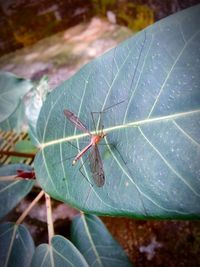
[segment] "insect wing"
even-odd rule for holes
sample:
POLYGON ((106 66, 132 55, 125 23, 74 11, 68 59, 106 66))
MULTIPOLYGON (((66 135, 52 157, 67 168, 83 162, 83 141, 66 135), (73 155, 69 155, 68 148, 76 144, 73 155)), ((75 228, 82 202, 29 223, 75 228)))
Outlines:
POLYGON ((104 185, 105 181, 105 177, 103 168, 103 164, 101 158, 99 150, 97 145, 95 145, 91 150, 89 157, 90 168, 93 176, 93 179, 96 185, 100 187, 104 185))
POLYGON ((70 111, 66 109, 64 109, 64 114, 70 122, 71 122, 80 130, 91 135, 91 134, 86 127, 75 114, 70 111))

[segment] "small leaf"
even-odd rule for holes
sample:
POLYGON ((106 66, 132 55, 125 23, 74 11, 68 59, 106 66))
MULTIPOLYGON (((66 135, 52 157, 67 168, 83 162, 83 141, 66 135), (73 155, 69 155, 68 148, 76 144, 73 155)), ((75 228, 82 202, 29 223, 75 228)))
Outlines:
POLYGON ((200 29, 200 4, 161 20, 127 40, 101 57, 84 66, 77 74, 53 91, 47 98, 41 110, 37 125, 37 133, 41 150, 36 156, 34 164, 37 178, 42 187, 53 197, 68 203, 82 210, 98 214, 121 215, 125 216, 161 218, 200 218, 200 79, 200 29), (110 109, 105 110, 102 115, 104 131, 107 135, 99 148, 102 158, 105 177, 105 184, 101 187, 95 186, 87 160, 89 152, 73 167, 69 158, 77 155, 78 151, 85 147, 84 142, 89 143, 88 137, 77 129, 65 117, 63 113, 64 108, 74 112, 91 131, 95 130, 90 111, 100 111, 124 100, 124 102, 110 109))
POLYGON ((69 267, 73 266, 76 267, 88 267, 88 266, 84 258, 81 254, 74 246, 70 241, 61 236, 54 236, 51 241, 51 245, 43 244, 39 245, 36 249, 35 253, 32 260, 31 267, 40 267, 44 266, 53 267, 69 267))
POLYGON ((83 255, 88 263, 89 266, 120 267, 132 266, 127 256, 116 240, 115 241, 99 218, 93 215, 86 215, 82 214, 81 216, 77 216, 73 219, 72 223, 71 236, 72 241, 75 245, 80 251, 83 255))
MULTIPOLYGON (((1 181, 0 179, 0 204, 1 202, 0 209, 0 218, 4 217, 7 214, 19 203, 21 199, 25 197, 30 191, 34 185, 34 181, 21 181, 17 180, 9 181, 1 181)), ((31 167, 24 164, 14 164, 10 165, 4 166, 0 168, 0 176, 4 176, 17 175, 17 170, 24 170, 31 171, 32 169, 31 167)))
POLYGON ((39 143, 37 137, 36 130, 30 123, 29 126, 28 133, 31 141, 34 146, 37 147, 39 146, 39 143))
POLYGON ((22 124, 24 120, 24 105, 22 100, 19 100, 19 103, 17 107, 14 111, 7 119, 0 123, 0 129, 2 129, 4 131, 8 131, 15 130, 16 132, 20 132, 22 127, 22 124))
POLYGON ((30 91, 26 98, 25 112, 29 127, 31 126, 34 131, 36 131, 36 125, 40 110, 44 101, 45 101, 46 97, 47 93, 48 95, 49 89, 48 79, 46 76, 42 76, 44 77, 40 80, 41 81, 35 82, 33 90, 30 91))
POLYGON ((16 225, 12 223, 7 222, 0 225, 0 252, 1 250, 0 257, 0 266, 5 267, 26 267, 30 266, 30 263, 35 249, 34 244, 34 243, 30 234, 26 228, 22 225, 16 225))
POLYGON ((2 122, 6 120, 14 112, 19 104, 20 99, 31 89, 33 85, 32 84, 30 80, 27 80, 16 76, 10 73, 4 72, 0 72, 0 122, 2 122))

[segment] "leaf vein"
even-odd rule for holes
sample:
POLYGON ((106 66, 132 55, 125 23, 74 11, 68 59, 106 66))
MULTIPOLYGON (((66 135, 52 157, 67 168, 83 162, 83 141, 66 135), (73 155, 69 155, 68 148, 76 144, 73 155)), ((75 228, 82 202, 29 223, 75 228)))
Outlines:
POLYGON ((142 191, 140 189, 133 179, 124 169, 114 154, 107 141, 106 137, 105 137, 107 145, 108 145, 108 150, 109 148, 110 152, 115 160, 117 164, 124 174, 133 185, 137 188, 138 192, 151 202, 158 207, 166 211, 171 211, 172 213, 172 211, 183 214, 187 214, 188 213, 183 213, 179 211, 165 208, 162 206, 161 206, 147 195, 142 191))
POLYGON ((198 146, 198 148, 200 148, 200 144, 196 141, 184 130, 183 129, 183 128, 178 125, 178 123, 173 120, 172 122, 174 123, 174 124, 184 135, 185 136, 190 140, 193 144, 198 146))
POLYGON ((187 186, 196 196, 200 197, 200 194, 197 192, 195 190, 187 181, 184 177, 175 170, 165 158, 158 150, 150 141, 145 135, 139 126, 138 128, 141 134, 149 145, 150 145, 153 149, 159 156, 172 172, 187 186))
MULTIPOLYGON (((132 92, 128 102, 124 116, 123 123, 125 123, 128 111, 131 103, 134 97, 135 93, 137 90, 142 73, 143 70, 146 62, 147 57, 149 53, 151 46, 153 42, 153 36, 155 35, 151 35, 152 38, 151 39, 150 44, 144 59, 143 62, 139 77, 138 77, 135 88, 134 89, 132 92)), ((142 54, 142 52, 144 48, 146 40, 146 30, 145 33, 145 37, 140 51, 138 61, 136 65, 135 70, 132 81, 131 80, 131 84, 130 88, 132 88, 133 82, 136 74, 136 70, 139 64, 140 58, 142 54)))
POLYGON ((174 63, 171 68, 163 83, 157 96, 151 109, 149 113, 148 118, 150 117, 156 105, 159 100, 160 97, 167 82, 171 74, 177 63, 184 51, 187 46, 192 40, 200 31, 198 31, 188 40, 180 51, 180 52, 174 62, 174 63))
POLYGON ((97 260, 99 263, 99 265, 103 267, 103 264, 100 258, 100 256, 97 250, 96 249, 95 244, 90 233, 88 226, 86 222, 85 216, 82 214, 81 218, 83 222, 84 227, 90 243, 92 247, 97 260))

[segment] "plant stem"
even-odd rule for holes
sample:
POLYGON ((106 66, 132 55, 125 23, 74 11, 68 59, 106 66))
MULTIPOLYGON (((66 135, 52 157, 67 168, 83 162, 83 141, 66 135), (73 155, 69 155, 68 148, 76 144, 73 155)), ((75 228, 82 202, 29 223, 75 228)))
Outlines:
POLYGON ((21 178, 16 178, 16 175, 11 175, 9 176, 0 176, 0 181, 10 181, 21 180, 25 180, 21 178))
POLYGON ((54 235, 54 229, 52 215, 51 201, 50 197, 46 192, 45 194, 46 203, 47 213, 47 218, 48 234, 49 244, 51 244, 51 240, 54 235))
POLYGON ((21 215, 16 222, 17 225, 18 223, 18 225, 22 223, 22 222, 25 218, 29 212, 41 198, 44 194, 44 193, 43 189, 31 203, 28 207, 21 215))
POLYGON ((1 150, 0 153, 2 155, 14 156, 18 157, 22 157, 31 158, 35 157, 35 153, 27 153, 12 151, 5 150, 1 150))

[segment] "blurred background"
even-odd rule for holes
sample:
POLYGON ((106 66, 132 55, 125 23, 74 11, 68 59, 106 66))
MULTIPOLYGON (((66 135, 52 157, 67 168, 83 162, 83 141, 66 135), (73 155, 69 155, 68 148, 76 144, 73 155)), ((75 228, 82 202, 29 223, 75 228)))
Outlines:
POLYGON ((36 80, 41 79, 43 75, 49 76, 49 85, 51 89, 55 87, 75 73, 82 65, 95 58, 124 40, 158 20, 178 11, 196 4, 200 2, 200 0, 167 0, 163 1, 155 0, 88 0, 84 1, 80 0, 8 0, 6 1, 0 0, 0 69, 4 71, 8 71, 20 76, 36 80))
POLYGON ((144 28, 155 21, 187 7, 191 6, 200 2, 197 0, 166 0, 164 1, 154 0, 88 0, 84 1, 80 0, 9 0, 5 1, 1 0, 0 7, 0 55, 3 55, 14 50, 31 45, 43 38, 83 22, 88 22, 92 17, 97 16, 110 20, 111 22, 126 26, 132 30, 137 31, 144 28))

